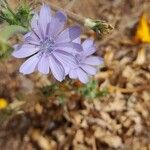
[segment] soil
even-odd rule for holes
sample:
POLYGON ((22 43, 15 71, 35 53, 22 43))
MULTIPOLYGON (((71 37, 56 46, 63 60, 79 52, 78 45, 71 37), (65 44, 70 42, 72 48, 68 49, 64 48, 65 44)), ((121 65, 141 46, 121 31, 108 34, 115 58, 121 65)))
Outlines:
MULTIPOLYGON (((95 39, 97 47, 97 54, 104 58, 104 64, 99 72, 95 75, 94 80, 98 82, 98 90, 100 91, 107 87, 108 93, 104 96, 91 98, 82 95, 73 89, 85 86, 78 81, 66 81, 62 83, 58 83, 51 78, 50 75, 43 75, 36 73, 26 76, 19 73, 19 67, 23 61, 10 57, 0 62, 0 98, 5 98, 9 104, 8 108, 0 111, 0 150, 57 150, 111 150, 115 149, 136 150, 150 150, 150 60, 150 44, 146 43, 137 43, 133 40, 135 33, 137 24, 141 16, 144 12, 149 14, 150 10, 150 0, 60 0, 46 0, 49 4, 53 3, 68 10, 85 17, 97 19, 102 19, 108 22, 114 26, 114 30, 109 34, 101 38, 95 34, 92 30, 85 29, 82 35, 82 39, 90 37, 95 39), (59 85, 57 88, 50 85, 59 85), (63 92, 63 98, 61 98, 61 92, 63 92)), ((9 2, 15 8, 18 0, 14 0, 9 2)), ((11 40, 12 46, 16 41, 16 36, 11 40)), ((74 21, 70 20, 69 25, 74 24, 74 21)))

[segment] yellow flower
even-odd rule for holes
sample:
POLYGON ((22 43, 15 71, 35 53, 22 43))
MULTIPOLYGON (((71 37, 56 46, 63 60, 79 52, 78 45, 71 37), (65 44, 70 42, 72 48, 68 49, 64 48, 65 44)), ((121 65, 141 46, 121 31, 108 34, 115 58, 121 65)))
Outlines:
POLYGON ((148 17, 146 13, 144 13, 141 18, 137 27, 137 30, 135 36, 135 41, 137 42, 141 41, 139 42, 143 42, 150 43, 150 26, 148 21, 148 17))
POLYGON ((8 103, 6 99, 2 98, 0 98, 0 109, 3 109, 7 107, 8 105, 8 103))

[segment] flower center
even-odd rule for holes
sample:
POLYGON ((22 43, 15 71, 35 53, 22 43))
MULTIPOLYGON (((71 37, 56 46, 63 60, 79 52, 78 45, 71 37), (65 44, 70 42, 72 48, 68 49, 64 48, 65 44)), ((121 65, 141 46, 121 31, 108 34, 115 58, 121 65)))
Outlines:
POLYGON ((52 52, 54 49, 54 41, 49 39, 48 39, 43 42, 41 44, 40 50, 44 52, 52 52))

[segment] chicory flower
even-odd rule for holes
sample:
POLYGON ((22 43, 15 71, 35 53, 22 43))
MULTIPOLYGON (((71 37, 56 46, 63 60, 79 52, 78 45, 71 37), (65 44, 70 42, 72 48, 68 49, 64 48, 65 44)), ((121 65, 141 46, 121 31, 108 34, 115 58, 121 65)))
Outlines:
POLYGON ((20 45, 16 45, 14 46, 15 50, 12 55, 17 58, 29 58, 21 65, 20 70, 20 72, 24 74, 29 74, 37 70, 43 74, 47 74, 51 72, 55 78, 59 81, 63 80, 70 69, 65 69, 67 65, 67 68, 73 68, 76 66, 76 62, 75 57, 71 54, 73 53, 77 50, 78 51, 82 51, 82 46, 78 43, 72 42, 72 41, 80 36, 80 28, 79 26, 75 26, 68 28, 64 30, 65 22, 66 24, 67 19, 66 15, 63 12, 59 11, 53 16, 52 16, 50 8, 47 5, 43 4, 39 14, 35 14, 31 22, 31 32, 27 33, 24 37, 24 43, 20 45))
MULTIPOLYGON (((89 81, 89 77, 91 77, 91 76, 96 74, 97 70, 97 66, 103 63, 103 59, 101 57, 92 55, 92 54, 96 52, 96 50, 93 40, 89 39, 86 40, 82 43, 83 51, 79 52, 80 53, 75 54, 76 64, 76 66, 70 70, 69 75, 70 78, 74 79, 78 79, 83 83, 87 83, 89 81)), ((80 44, 80 40, 76 40, 78 44, 79 42, 80 44)))

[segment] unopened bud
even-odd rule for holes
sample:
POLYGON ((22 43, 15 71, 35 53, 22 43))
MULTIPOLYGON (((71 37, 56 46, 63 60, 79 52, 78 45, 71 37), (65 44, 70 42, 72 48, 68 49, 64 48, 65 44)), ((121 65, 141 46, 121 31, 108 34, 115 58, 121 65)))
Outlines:
POLYGON ((95 20, 88 18, 86 18, 85 21, 84 26, 91 28, 93 30, 99 34, 104 35, 109 33, 113 28, 112 26, 104 21, 100 20, 95 20))

